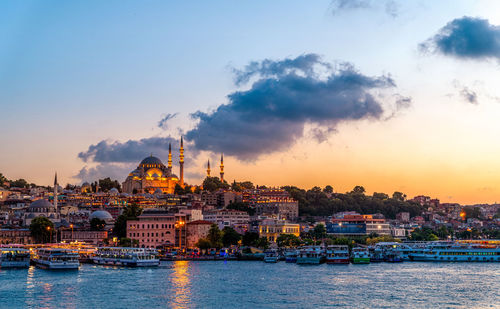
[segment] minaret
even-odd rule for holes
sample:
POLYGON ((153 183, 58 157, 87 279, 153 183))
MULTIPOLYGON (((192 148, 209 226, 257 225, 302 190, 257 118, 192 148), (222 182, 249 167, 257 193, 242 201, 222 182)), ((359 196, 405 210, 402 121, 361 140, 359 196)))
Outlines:
POLYGON ((210 170, 211 172, 210 167, 210 162, 208 159, 207 168, 207 177, 210 177, 210 170))
POLYGON ((168 162, 168 168, 170 175, 172 172, 172 158, 171 143, 169 143, 169 147, 168 162))
POLYGON ((56 213, 58 210, 58 185, 57 176, 57 172, 55 173, 54 184, 54 206, 56 210, 56 213))
POLYGON ((221 154, 220 169, 220 179, 223 184, 224 181, 224 169, 223 158, 223 154, 221 154))
POLYGON ((183 138, 181 135, 180 146, 180 159, 179 163, 180 167, 180 184, 183 188, 184 186, 184 175, 183 171, 184 163, 184 153, 183 142, 183 138))

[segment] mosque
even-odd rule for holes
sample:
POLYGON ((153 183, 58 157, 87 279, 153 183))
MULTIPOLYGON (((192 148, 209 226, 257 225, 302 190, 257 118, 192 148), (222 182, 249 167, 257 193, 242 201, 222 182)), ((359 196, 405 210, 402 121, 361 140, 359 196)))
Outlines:
MULTIPOLYGON (((179 167, 179 177, 172 172, 172 155, 171 144, 169 144, 168 164, 166 167, 159 158, 153 156, 152 154, 141 161, 136 169, 130 173, 122 185, 123 192, 131 194, 136 193, 151 193, 149 194, 160 193, 173 194, 177 184, 184 188, 184 154, 183 139, 181 136, 180 144, 179 167)), ((221 155, 221 180, 223 181, 224 170, 223 169, 223 158, 221 155)), ((210 176, 210 163, 208 162, 207 176, 210 176)))

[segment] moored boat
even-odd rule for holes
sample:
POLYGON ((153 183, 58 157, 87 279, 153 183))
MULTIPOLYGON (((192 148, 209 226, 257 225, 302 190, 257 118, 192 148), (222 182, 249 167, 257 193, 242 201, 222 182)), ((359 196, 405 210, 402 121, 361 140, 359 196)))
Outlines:
POLYGON ((285 262, 288 263, 295 263, 297 262, 297 258, 298 254, 297 250, 293 249, 289 250, 288 249, 285 253, 285 262))
POLYGON ((52 270, 77 270, 80 264, 79 259, 79 255, 77 251, 72 249, 54 248, 41 248, 37 250, 37 251, 35 256, 33 260, 36 266, 42 268, 52 270))
POLYGON ((500 247, 486 245, 470 245, 454 243, 431 243, 424 249, 411 253, 410 256, 411 260, 416 261, 425 261, 448 262, 500 262, 500 247))
POLYGON ((355 264, 369 264, 370 262, 370 254, 368 248, 360 247, 354 247, 352 250, 352 263, 355 264))
POLYGON ((30 252, 28 249, 15 247, 11 248, 7 247, 5 248, 0 248, 0 268, 28 268, 30 264, 30 252))
POLYGON ((319 246, 307 246, 300 248, 299 251, 297 258, 297 264, 320 264, 324 263, 326 259, 325 256, 325 252, 323 247, 319 246))
POLYGON ((345 245, 329 245, 331 246, 327 246, 326 253, 326 263, 331 264, 348 264, 350 263, 349 252, 349 247, 345 245))
POLYGON ((159 266, 160 262, 158 257, 158 253, 155 249, 145 248, 116 247, 115 247, 102 247, 97 249, 97 250, 92 258, 93 264, 115 266, 140 267, 150 267, 159 266))
POLYGON ((269 263, 277 263, 279 258, 278 252, 275 250, 269 250, 264 252, 265 256, 264 257, 264 262, 269 263))

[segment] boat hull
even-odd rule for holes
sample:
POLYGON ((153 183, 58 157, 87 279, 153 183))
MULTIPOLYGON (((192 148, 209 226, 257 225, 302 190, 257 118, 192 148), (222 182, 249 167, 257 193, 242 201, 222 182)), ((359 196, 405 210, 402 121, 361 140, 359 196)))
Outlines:
POLYGON ((157 259, 145 260, 139 260, 117 259, 95 258, 92 259, 92 260, 94 264, 100 265, 111 266, 137 267, 154 267, 159 266, 161 260, 157 259))
POLYGON ((264 260, 265 263, 277 263, 278 261, 278 257, 265 257, 264 260))
POLYGON ((327 258, 326 261, 327 264, 349 264, 350 262, 349 258, 331 258, 327 258))
POLYGON ((7 268, 28 268, 30 265, 30 260, 28 259, 24 261, 2 261, 0 264, 0 268, 4 269, 7 268))
POLYGON ((296 263, 299 264, 311 264, 309 265, 321 264, 325 262, 325 259, 321 257, 298 257, 296 263))
POLYGON ((365 258, 359 257, 361 258, 354 257, 352 263, 355 264, 369 264, 370 262, 370 258, 365 258))
POLYGON ((40 260, 35 260, 35 265, 40 268, 50 270, 78 270, 79 266, 79 262, 69 262, 53 263, 48 261, 40 260))

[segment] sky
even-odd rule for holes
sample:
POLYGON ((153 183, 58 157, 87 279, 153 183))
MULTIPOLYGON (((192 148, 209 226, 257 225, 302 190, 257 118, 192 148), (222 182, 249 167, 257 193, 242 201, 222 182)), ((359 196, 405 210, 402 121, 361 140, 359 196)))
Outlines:
POLYGON ((123 181, 145 156, 152 154, 166 162, 169 142, 173 147, 177 164, 179 136, 184 136, 186 152, 185 177, 189 184, 199 184, 204 177, 207 159, 211 161, 212 175, 217 174, 220 154, 224 152, 225 178, 229 181, 249 180, 259 185, 294 185, 305 188, 330 185, 338 192, 347 192, 357 185, 363 185, 369 193, 402 191, 410 197, 421 194, 430 195, 444 202, 489 203, 500 201, 500 145, 496 140, 500 134, 500 74, 500 3, 496 1, 409 1, 387 0, 263 1, 31 1, 0 1, 0 172, 10 179, 24 178, 41 185, 51 184, 56 170, 60 184, 77 184, 107 176, 123 181))

